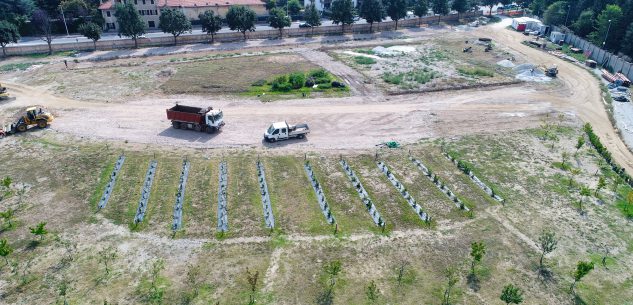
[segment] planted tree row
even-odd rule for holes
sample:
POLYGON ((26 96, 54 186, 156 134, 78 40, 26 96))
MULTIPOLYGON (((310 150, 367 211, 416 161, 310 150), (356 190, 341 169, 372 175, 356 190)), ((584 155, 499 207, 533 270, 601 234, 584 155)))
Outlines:
POLYGON ((304 165, 305 170, 317 197, 318 202, 323 213, 326 219, 329 224, 334 224, 335 220, 332 214, 324 193, 312 169, 309 161, 306 161, 304 165))
POLYGON ((586 123, 583 128, 588 137, 591 144, 596 150, 605 160, 612 168, 614 172, 620 176, 626 183, 633 187, 633 181, 631 178, 631 176, 626 173, 624 168, 618 165, 613 159, 611 154, 605 146, 601 143, 600 139, 594 132, 592 126, 588 123, 586 123))
POLYGON ((436 187, 446 195, 447 195, 450 200, 455 203, 456 206, 462 210, 469 211, 469 208, 439 179, 439 177, 425 166, 420 161, 416 159, 411 156, 409 156, 410 159, 436 187))
POLYGON ((188 160, 183 160, 183 163, 180 177, 179 182, 178 190, 176 194, 176 201, 174 207, 172 229, 174 232, 178 230, 182 227, 182 211, 185 193, 185 188, 186 186, 189 169, 190 164, 188 160))
POLYGON ((385 223, 376 208, 368 194, 358 178, 345 160, 341 159, 340 163, 352 184, 359 195, 365 206, 372 218, 375 224, 381 227, 385 228, 385 223))
POLYGON ((431 217, 427 213, 423 211, 421 207, 417 202, 410 194, 404 186, 398 180, 391 172, 387 166, 382 162, 377 162, 378 167, 386 176, 392 184, 415 211, 418 216, 425 222, 431 222, 431 217))
POLYGON ((113 170, 108 179, 110 179, 98 204, 98 210, 105 208, 109 199, 117 179, 119 171, 122 167, 125 160, 125 156, 121 155, 116 162, 113 170))
POLYGON ((493 189, 486 184, 477 177, 472 170, 472 168, 466 162, 456 159, 451 153, 445 152, 444 154, 446 158, 456 165, 461 171, 465 174, 479 187, 486 193, 494 199, 498 201, 503 203, 505 200, 497 194, 495 193, 493 189))
POLYGON ((275 224, 273 212, 266 181, 263 163, 257 160, 257 168, 258 180, 260 188, 263 208, 264 218, 266 227, 271 229, 274 228, 275 224))
POLYGON ((219 179, 218 202, 218 209, 217 216, 218 220, 217 225, 217 230, 220 232, 224 232, 228 231, 228 225, 227 202, 227 194, 228 176, 228 172, 227 165, 226 161, 221 161, 219 169, 219 179))
POLYGON ((157 164, 157 160, 152 160, 149 165, 144 181, 138 206, 134 220, 134 224, 137 224, 143 221, 147 207, 147 203, 149 199, 154 178, 156 172, 157 164))

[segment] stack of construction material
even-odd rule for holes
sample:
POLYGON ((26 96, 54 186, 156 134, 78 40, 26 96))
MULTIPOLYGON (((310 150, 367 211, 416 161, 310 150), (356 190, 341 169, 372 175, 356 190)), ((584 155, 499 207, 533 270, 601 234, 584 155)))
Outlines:
POLYGON ((263 164, 259 161, 257 161, 257 171, 260 188, 263 207, 264 217, 266 227, 271 229, 274 228, 275 224, 273 212, 270 199, 266 181, 265 176, 264 168, 263 164))
POLYGON ((366 208, 373 220, 376 225, 384 229, 385 223, 381 217, 374 204, 358 178, 354 172, 345 160, 341 159, 340 163, 347 175, 349 180, 351 181, 354 187, 366 208))
POLYGON ((109 179, 110 179, 98 204, 98 208, 101 209, 105 208, 109 199, 113 189, 120 170, 124 162, 126 156, 122 155, 121 155, 118 159, 111 174, 110 173, 109 179))
POLYGON ((304 165, 305 170, 312 185, 318 200, 321 209, 326 219, 329 224, 333 224, 335 221, 334 217, 333 217, 323 191, 310 165, 309 161, 306 161, 304 165))
POLYGON ((227 164, 225 160, 220 163, 219 174, 219 179, 218 202, 218 210, 217 219, 218 217, 217 230, 220 232, 224 232, 228 231, 228 224, 227 201, 227 195, 228 175, 227 164))
POLYGON ((136 214, 134 220, 134 224, 137 224, 143 221, 145 214, 149 197, 151 192, 151 188, 154 178, 156 170, 157 165, 157 161, 151 161, 145 177, 143 187, 141 193, 141 198, 140 198, 136 214))
POLYGON ((179 182, 178 190, 176 196, 176 201, 174 207, 173 218, 172 229, 174 233, 182 227, 182 211, 185 193, 185 189, 190 165, 189 161, 185 160, 184 159, 179 182))
POLYGON ((407 190, 391 172, 387 166, 382 162, 377 162, 378 167, 387 177, 392 184, 415 211, 418 216, 425 222, 430 222, 431 219, 429 215, 423 211, 421 207, 417 202, 410 194, 407 190))
POLYGON ((617 77, 606 70, 605 69, 601 69, 601 76, 606 80, 611 83, 615 82, 617 78, 615 78, 617 77))
POLYGON ((615 75, 616 79, 623 81, 622 82, 622 86, 627 87, 629 87, 631 85, 631 81, 624 75, 621 73, 616 73, 615 75))

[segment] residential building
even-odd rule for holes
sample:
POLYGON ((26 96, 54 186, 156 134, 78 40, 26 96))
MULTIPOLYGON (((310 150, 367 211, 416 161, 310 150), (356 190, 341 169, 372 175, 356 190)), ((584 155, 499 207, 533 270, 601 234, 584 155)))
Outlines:
POLYGON ((160 12, 164 9, 179 9, 192 21, 198 20, 198 15, 207 10, 212 10, 217 14, 224 17, 230 6, 237 5, 241 5, 246 6, 254 10, 258 16, 264 16, 268 14, 265 8, 265 4, 260 0, 101 0, 102 2, 99 7, 105 20, 104 30, 116 30, 118 26, 115 15, 115 6, 120 3, 131 2, 137 7, 140 14, 148 29, 152 30, 158 28, 160 12))
MULTIPOLYGON (((331 7, 331 2, 332 4, 333 0, 304 0, 304 6, 307 6, 314 2, 316 9, 321 12, 325 10, 325 11, 329 11, 331 7)), ((358 7, 359 3, 360 3, 359 0, 352 0, 354 7, 358 7)))

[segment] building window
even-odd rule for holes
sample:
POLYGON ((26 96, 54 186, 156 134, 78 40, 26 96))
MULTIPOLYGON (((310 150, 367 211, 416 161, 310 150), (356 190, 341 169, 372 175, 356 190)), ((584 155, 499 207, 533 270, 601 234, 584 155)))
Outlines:
POLYGON ((146 0, 142 0, 142 4, 145 5, 146 4, 146 0))
POLYGON ((151 28, 155 28, 155 22, 153 21, 148 21, 148 27, 151 28))
POLYGON ((145 10, 139 10, 139 14, 141 15, 145 15, 145 10))
POLYGON ((154 15, 157 15, 157 10, 154 10, 154 15))
POLYGON ((155 3, 154 0, 150 0, 150 4, 154 4, 155 3))
POLYGON ((110 11, 106 11, 106 15, 107 17, 111 17, 111 12, 110 11))
POLYGON ((115 23, 108 23, 106 24, 107 28, 108 29, 115 29, 115 23))
POLYGON ((138 0, 134 0, 134 4, 137 5, 138 4, 138 0))

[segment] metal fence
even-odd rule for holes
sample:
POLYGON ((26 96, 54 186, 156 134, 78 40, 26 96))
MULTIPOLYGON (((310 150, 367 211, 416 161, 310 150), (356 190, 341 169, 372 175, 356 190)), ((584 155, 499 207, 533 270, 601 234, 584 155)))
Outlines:
MULTIPOLYGON (((359 34, 370 33, 370 24, 354 24, 343 26, 339 25, 323 26, 308 28, 296 28, 282 29, 283 37, 300 37, 326 35, 359 34)), ((438 21, 456 21, 458 17, 456 14, 441 17, 435 16, 428 16, 421 18, 415 18, 400 20, 398 23, 398 28, 416 27, 422 24, 429 24, 438 23, 438 21)), ((7 46, 6 51, 7 55, 22 55, 38 53, 48 53, 48 47, 45 43, 40 45, 18 46, 7 46)), ((54 52, 75 50, 80 51, 87 51, 95 49, 93 42, 72 42, 70 43, 55 43, 51 45, 54 52)), ((96 46, 98 50, 108 50, 128 48, 134 48, 134 42, 131 38, 122 40, 109 40, 97 41, 96 46)), ((174 44, 174 39, 171 35, 166 37, 144 38, 138 38, 138 47, 170 46, 174 44)), ((178 44, 187 44, 206 43, 211 40, 211 36, 204 34, 192 34, 178 37, 178 44)), ((259 30, 246 33, 246 39, 275 39, 279 37, 279 30, 259 30)), ((215 34, 214 42, 231 42, 240 41, 245 38, 241 32, 225 32, 215 34)), ((380 31, 390 31, 395 29, 395 22, 391 21, 374 23, 372 30, 375 32, 380 31)), ((472 17, 481 15, 481 12, 469 12, 461 15, 462 18, 472 17)))
MULTIPOLYGON (((633 64, 612 53, 609 52, 578 36, 571 33, 566 33, 565 39, 565 43, 572 45, 577 48, 582 49, 584 53, 588 55, 589 58, 596 61, 601 66, 609 67, 616 72, 620 72, 625 75, 630 79, 633 79, 633 64)), ((557 27, 555 30, 560 31, 557 27)))

